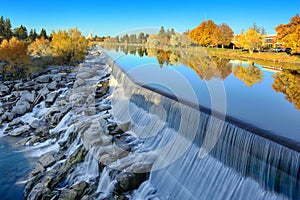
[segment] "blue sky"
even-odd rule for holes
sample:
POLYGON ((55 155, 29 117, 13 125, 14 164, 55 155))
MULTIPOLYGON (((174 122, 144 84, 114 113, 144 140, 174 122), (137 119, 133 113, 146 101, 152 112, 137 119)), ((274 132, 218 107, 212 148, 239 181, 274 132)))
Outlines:
POLYGON ((300 0, 281 1, 273 0, 253 0, 249 1, 233 0, 202 0, 194 1, 190 0, 180 1, 158 0, 146 1, 142 0, 136 1, 103 1, 97 0, 75 1, 60 1, 56 0, 48 1, 39 0, 25 1, 14 1, 14 4, 9 1, 1 0, 0 5, 0 15, 11 19, 13 27, 24 25, 28 28, 36 28, 38 32, 44 27, 48 33, 52 30, 73 28, 71 27, 78 27, 86 36, 90 31, 95 35, 101 36, 106 35, 115 35, 135 29, 152 28, 158 28, 163 25, 166 28, 174 28, 176 31, 181 32, 195 28, 205 18, 214 20, 218 24, 224 22, 230 25, 237 34, 243 29, 247 29, 255 22, 260 26, 264 26, 268 33, 275 33, 274 28, 279 24, 284 23, 288 23, 291 17, 300 12, 300 0))

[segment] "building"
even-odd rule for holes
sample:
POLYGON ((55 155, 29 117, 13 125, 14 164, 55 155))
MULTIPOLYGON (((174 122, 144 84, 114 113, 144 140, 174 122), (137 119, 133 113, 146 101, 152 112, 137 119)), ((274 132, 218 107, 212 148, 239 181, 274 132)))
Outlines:
POLYGON ((85 39, 92 40, 93 38, 92 33, 90 31, 89 34, 87 38, 85 39))
POLYGON ((276 34, 267 34, 269 35, 264 35, 263 38, 263 46, 273 48, 277 48, 275 47, 281 46, 281 44, 280 46, 278 42, 277 44, 276 34))

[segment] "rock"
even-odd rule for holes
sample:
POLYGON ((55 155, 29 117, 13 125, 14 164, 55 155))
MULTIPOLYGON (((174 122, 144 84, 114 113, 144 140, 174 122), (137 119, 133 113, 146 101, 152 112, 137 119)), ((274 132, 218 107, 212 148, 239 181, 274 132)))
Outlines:
POLYGON ((9 123, 9 126, 13 127, 14 126, 20 125, 24 125, 24 123, 19 117, 17 118, 16 118, 12 121, 9 123))
POLYGON ((88 195, 84 195, 81 199, 82 200, 93 200, 93 198, 92 197, 88 195))
POLYGON ((125 192, 134 190, 138 188, 143 182, 147 180, 147 176, 148 176, 146 173, 136 174, 124 172, 120 174, 119 174, 117 178, 117 183, 115 187, 115 190, 118 192, 125 192))
POLYGON ((127 150, 114 145, 110 145, 110 146, 102 148, 102 150, 98 152, 98 161, 103 164, 106 165, 111 164, 113 162, 117 161, 119 159, 124 157, 128 155, 130 151, 130 147, 129 146, 127 150))
POLYGON ((36 135, 43 137, 47 136, 49 133, 49 127, 48 126, 44 126, 40 124, 40 126, 36 128, 35 132, 35 136, 36 135))
POLYGON ((29 145, 33 145, 35 143, 39 142, 41 138, 39 137, 41 136, 36 136, 32 138, 28 141, 29 145))
POLYGON ((9 112, 5 112, 3 116, 2 115, 2 120, 5 121, 5 120, 10 121, 14 118, 14 114, 9 112))
POLYGON ((53 76, 52 75, 52 80, 55 81, 57 81, 58 82, 62 80, 62 74, 57 74, 53 76))
POLYGON ((32 176, 34 176, 40 173, 45 171, 45 168, 38 162, 35 166, 32 172, 31 173, 32 176))
POLYGON ((49 92, 48 88, 45 87, 41 89, 38 93, 39 96, 44 97, 48 94, 49 94, 50 90, 49 92))
POLYGON ((50 76, 48 75, 42 75, 44 76, 40 76, 36 78, 36 81, 39 83, 49 83, 50 81, 50 76))
POLYGON ((31 106, 30 105, 28 101, 21 99, 17 102, 17 103, 15 107, 13 107, 12 112, 15 115, 23 115, 27 112, 28 112, 31 106))
POLYGON ((58 83, 55 81, 51 82, 50 85, 49 83, 47 87, 48 89, 53 91, 57 89, 58 83))
POLYGON ((59 195, 59 200, 74 200, 79 199, 77 191, 71 189, 71 190, 66 189, 68 190, 63 190, 60 196, 59 195))
POLYGON ((51 92, 51 93, 47 95, 47 97, 45 101, 47 104, 53 104, 58 95, 58 93, 56 92, 51 92))
POLYGON ((46 168, 53 165, 56 161, 52 154, 51 153, 47 153, 43 155, 38 161, 44 168, 46 168))
POLYGON ((22 126, 13 130, 13 131, 8 134, 9 135, 15 137, 17 137, 21 135, 26 135, 28 134, 30 130, 30 126, 28 125, 24 125, 26 126, 22 126))
POLYGON ((32 138, 30 137, 26 137, 28 138, 25 138, 21 140, 16 144, 20 145, 25 146, 27 142, 32 138))
POLYGON ((43 183, 37 183, 39 184, 35 185, 33 189, 31 190, 30 194, 29 194, 27 199, 33 200, 37 200, 41 199, 44 193, 44 188, 45 190, 43 183))
POLYGON ((32 121, 32 123, 30 125, 31 128, 37 129, 40 125, 40 121, 36 119, 37 120, 32 121))
POLYGON ((23 92, 21 94, 21 100, 24 101, 25 100, 31 103, 33 103, 35 99, 36 96, 34 91, 30 92, 27 91, 23 92))
POLYGON ((83 181, 80 182, 72 186, 71 185, 71 189, 75 190, 79 196, 82 196, 85 190, 89 185, 87 182, 83 181))
POLYGON ((1 84, 0 85, 0 92, 4 94, 9 94, 10 90, 10 89, 7 85, 1 84))
POLYGON ((23 83, 18 83, 14 85, 14 89, 17 90, 17 91, 22 89, 24 85, 23 83))

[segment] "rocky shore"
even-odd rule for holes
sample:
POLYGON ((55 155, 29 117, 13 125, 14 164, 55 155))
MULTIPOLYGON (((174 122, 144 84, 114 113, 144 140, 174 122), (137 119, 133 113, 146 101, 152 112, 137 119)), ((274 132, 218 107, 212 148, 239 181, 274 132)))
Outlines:
POLYGON ((151 152, 144 151, 142 156, 137 156, 133 153, 142 145, 139 141, 130 131, 126 131, 127 124, 117 125, 113 116, 110 96, 113 88, 110 83, 111 75, 111 69, 99 46, 89 50, 85 61, 77 67, 49 67, 45 73, 36 75, 31 79, 4 82, 0 84, 0 114, 1 130, 6 137, 16 137, 20 138, 18 145, 24 146, 24 151, 31 151, 34 155, 39 157, 35 167, 25 180, 24 197, 28 199, 130 199, 136 190, 147 179, 155 157, 151 152))

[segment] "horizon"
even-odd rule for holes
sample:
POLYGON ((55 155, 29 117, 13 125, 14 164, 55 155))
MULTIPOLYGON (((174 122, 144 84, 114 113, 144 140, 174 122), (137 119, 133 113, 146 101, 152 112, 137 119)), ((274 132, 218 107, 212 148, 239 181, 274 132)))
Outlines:
POLYGON ((34 1, 29 2, 18 2, 16 6, 11 6, 9 2, 1 2, 0 15, 6 18, 10 18, 13 29, 22 25, 27 27, 28 31, 31 29, 36 29, 38 33, 44 27, 49 35, 52 30, 67 29, 77 27, 86 37, 90 32, 95 36, 114 36, 129 32, 156 32, 162 25, 167 29, 174 28, 176 32, 184 32, 195 28, 205 19, 211 19, 217 24, 226 23, 232 28, 235 34, 239 34, 243 29, 246 30, 254 23, 266 29, 267 34, 276 34, 274 29, 277 25, 288 23, 290 18, 299 13, 300 2, 293 1, 288 3, 282 2, 276 2, 268 0, 263 2, 256 0, 249 2, 241 2, 234 0, 225 2, 223 1, 212 2, 194 1, 187 1, 183 4, 175 4, 169 1, 160 2, 156 0, 150 4, 134 1, 128 2, 106 2, 91 0, 88 4, 82 1, 62 2, 55 0, 51 3, 34 1))

